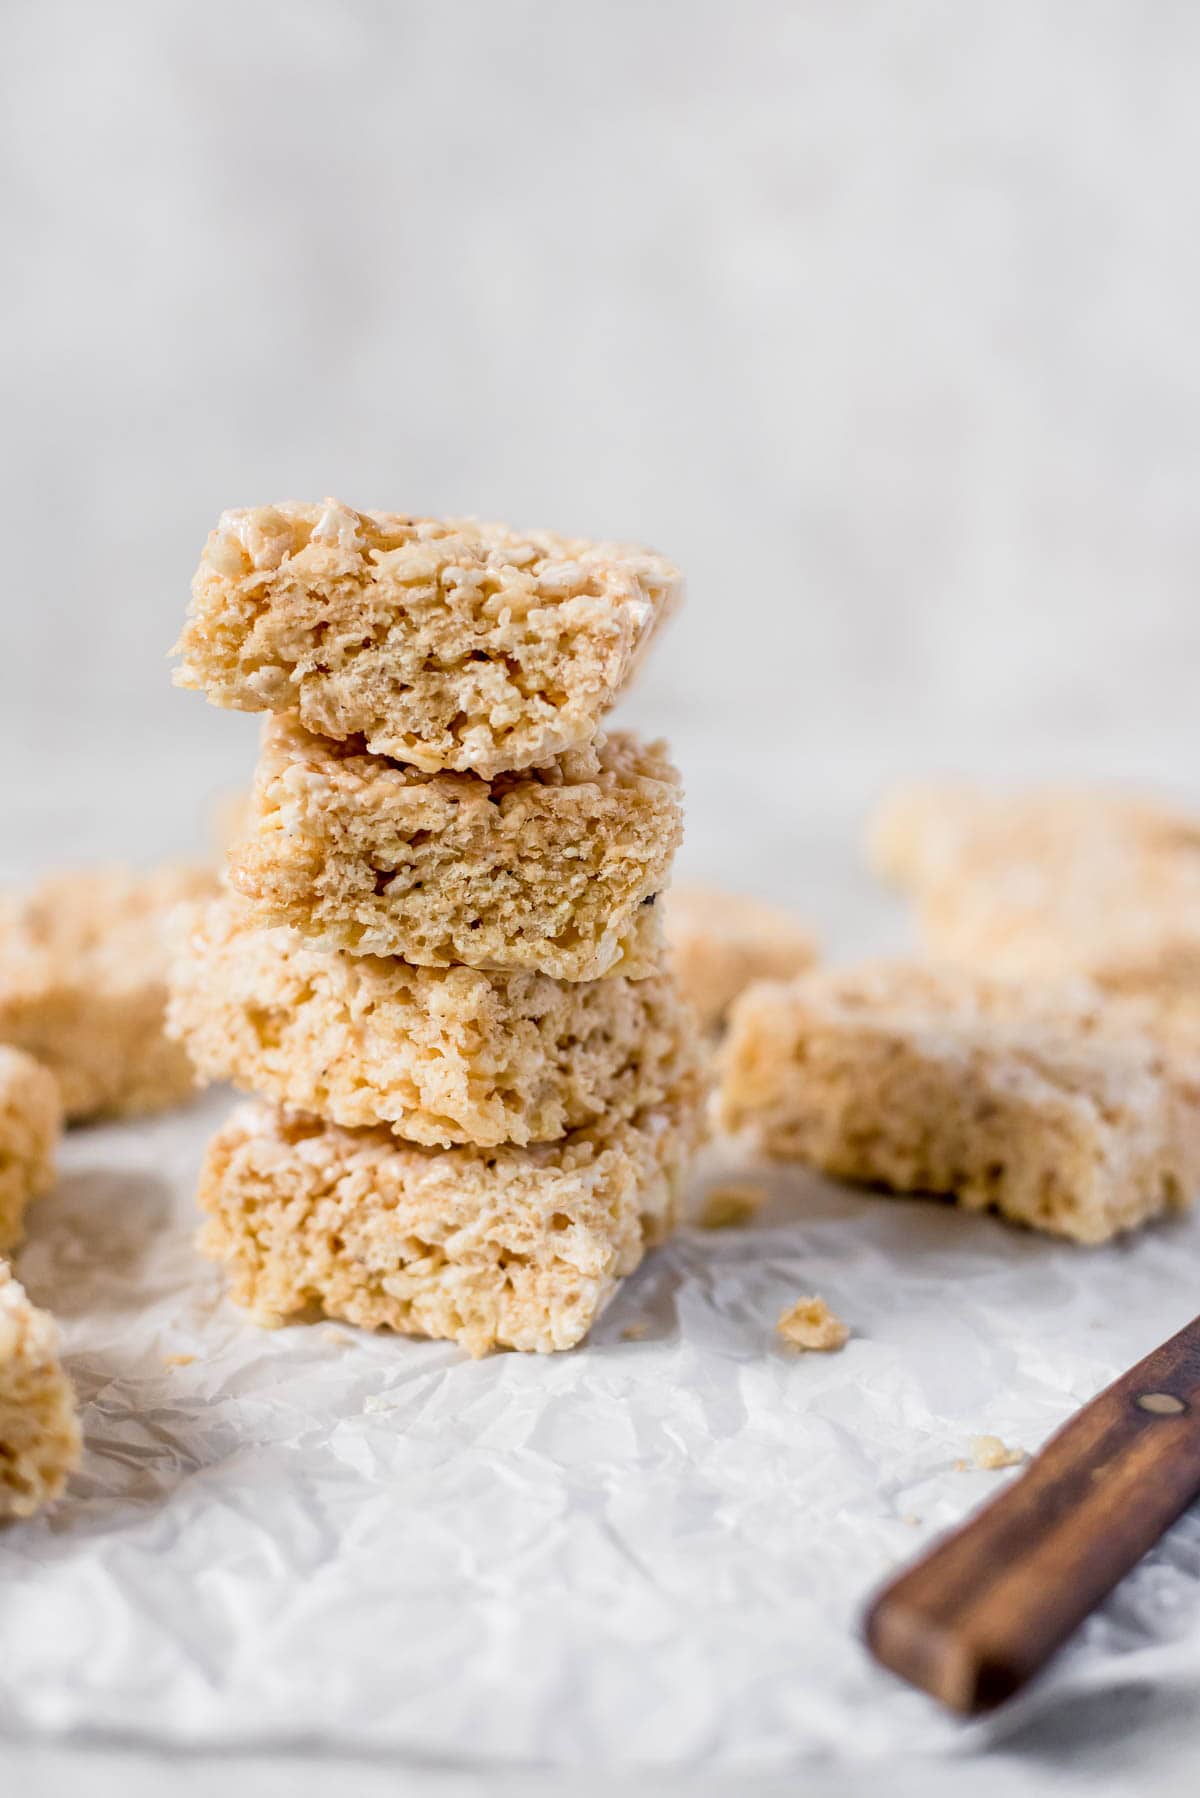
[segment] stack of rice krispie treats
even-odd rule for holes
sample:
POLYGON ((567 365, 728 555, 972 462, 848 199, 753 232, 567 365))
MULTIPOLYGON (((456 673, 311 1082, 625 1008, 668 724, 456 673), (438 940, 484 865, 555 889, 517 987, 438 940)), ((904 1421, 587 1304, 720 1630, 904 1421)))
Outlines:
POLYGON ((364 513, 330 502, 227 512, 210 537, 195 581, 176 680, 222 706, 267 713, 251 805, 219 899, 195 909, 173 974, 169 1024, 202 1073, 258 1095, 212 1142, 201 1179, 205 1250, 225 1265, 234 1297, 267 1323, 313 1309, 362 1325, 456 1340, 476 1355, 498 1346, 546 1352, 578 1343, 624 1276, 675 1222, 683 1173, 700 1133, 703 1087, 695 1024, 665 965, 659 900, 683 827, 678 777, 662 745, 604 729, 605 715, 682 592, 678 571, 647 551, 469 523, 364 513))

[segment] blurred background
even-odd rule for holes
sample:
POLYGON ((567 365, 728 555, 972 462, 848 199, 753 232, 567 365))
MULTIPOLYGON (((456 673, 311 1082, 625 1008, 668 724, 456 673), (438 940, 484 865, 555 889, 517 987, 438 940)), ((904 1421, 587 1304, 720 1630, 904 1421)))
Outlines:
POLYGON ((844 911, 861 811, 889 780, 911 773, 1114 774, 1196 791, 1200 441, 1200 10, 1185 0, 945 0, 615 0, 589 5, 530 0, 41 4, 4 8, 2 138, 4 495, 2 760, 5 874, 95 854, 148 858, 199 843, 206 797, 247 777, 257 725, 170 687, 168 661, 203 538, 223 506, 335 495, 363 508, 464 513, 653 542, 688 570, 691 598, 626 709, 631 720, 671 736, 687 776, 691 813, 683 870, 793 899, 827 925, 844 911))

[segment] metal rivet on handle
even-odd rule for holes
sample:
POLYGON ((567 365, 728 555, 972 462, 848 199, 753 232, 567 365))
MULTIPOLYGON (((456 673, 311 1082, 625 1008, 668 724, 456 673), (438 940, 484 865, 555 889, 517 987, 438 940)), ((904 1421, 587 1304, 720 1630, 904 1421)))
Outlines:
POLYGON ((1138 1407, 1147 1412, 1158 1415, 1178 1414, 1186 1410, 1185 1402, 1171 1394, 1159 1392, 1140 1393, 1135 1402, 1138 1407))

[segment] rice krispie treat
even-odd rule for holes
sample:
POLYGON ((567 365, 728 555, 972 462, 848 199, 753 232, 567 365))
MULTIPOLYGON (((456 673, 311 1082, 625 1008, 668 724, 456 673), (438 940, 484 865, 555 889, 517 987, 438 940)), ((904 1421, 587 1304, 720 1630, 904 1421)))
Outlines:
POLYGON ((116 869, 85 869, 51 876, 27 893, 0 895, 0 1041, 21 1048, 51 1069, 57 1079, 67 1119, 143 1113, 168 1107, 189 1093, 195 1081, 185 1051, 164 1035, 168 921, 177 903, 216 891, 216 876, 203 868, 165 867, 149 874, 116 869))
POLYGON ((9 1254, 22 1238, 24 1212, 29 1201, 43 1192, 53 1183, 57 1141, 61 1132, 62 1116, 58 1085, 52 1073, 21 1051, 0 1044, 0 1255, 9 1254))
POLYGON ((665 972, 635 983, 621 977, 567 984, 536 973, 488 973, 464 967, 419 969, 395 958, 349 956, 313 945, 288 927, 260 928, 246 903, 230 896, 192 913, 192 927, 174 966, 168 1028, 185 1044, 199 1072, 348 1127, 384 1124, 406 1139, 430 1145, 518 1143, 549 1140, 599 1121, 625 1118, 662 1102, 694 1046, 695 1023, 665 972))
POLYGON ((746 986, 758 979, 788 979, 807 969, 818 958, 815 938, 793 914, 782 907, 720 890, 686 885, 672 887, 664 901, 664 929, 673 967, 683 993, 698 1013, 703 1028, 713 1033, 722 1027, 731 1004, 746 986))
POLYGON ((877 869, 914 895, 922 943, 937 957, 995 973, 1044 979, 1083 975, 1114 993, 1146 996, 1167 1007, 1200 1000, 1200 820, 1160 803, 1115 791, 1044 789, 1005 795, 965 786, 901 791, 881 809, 872 826, 868 850, 877 869))
POLYGON ((386 1131, 350 1131, 261 1105, 242 1108, 211 1143, 199 1192, 208 1217, 200 1247, 227 1268, 233 1299, 270 1324, 312 1307, 361 1326, 456 1340, 475 1356, 498 1346, 543 1352, 572 1347, 582 1339, 624 1276, 674 1227, 683 1177, 701 1125, 696 1083, 686 1075, 667 1102, 628 1121, 607 1123, 550 1145, 437 1151, 401 1144, 386 1131))
POLYGON ((33 1306, 8 1267, 0 1261, 0 1519, 29 1517, 59 1494, 81 1457, 81 1438, 74 1392, 58 1358, 58 1329, 49 1315, 33 1306))
POLYGON ((365 514, 329 500, 322 505, 289 504, 225 512, 205 546, 181 643, 177 684, 202 690, 217 705, 252 711, 297 709, 306 728, 335 740, 361 735, 369 749, 426 770, 471 770, 483 776, 531 766, 589 742, 657 627, 683 594, 681 576, 668 561, 644 550, 462 520, 438 521, 384 513, 365 514))
POLYGON ((720 1109, 726 1128, 752 1126, 770 1154, 802 1160, 834 1175, 902 1191, 948 1194, 969 1210, 994 1209, 1010 1219, 1083 1242, 1099 1242, 1158 1213, 1190 1204, 1200 1177, 1200 1133, 1195 1065, 1174 1062, 1145 1028, 1141 1010, 1109 1002, 1085 983, 1051 989, 988 978, 945 967, 881 963, 856 969, 815 972, 789 985, 760 985, 747 992, 735 1007, 725 1053, 720 1109))
POLYGON ((338 744, 310 735, 291 715, 268 720, 256 780, 251 827, 230 853, 230 880, 258 906, 264 921, 290 924, 330 945, 358 954, 399 955, 416 965, 535 969, 566 980, 590 980, 613 971, 637 977, 654 972, 661 955, 661 929, 654 901, 666 881, 683 826, 679 779, 662 746, 619 733, 527 772, 486 779, 459 773, 428 774, 364 752, 361 740, 338 744))

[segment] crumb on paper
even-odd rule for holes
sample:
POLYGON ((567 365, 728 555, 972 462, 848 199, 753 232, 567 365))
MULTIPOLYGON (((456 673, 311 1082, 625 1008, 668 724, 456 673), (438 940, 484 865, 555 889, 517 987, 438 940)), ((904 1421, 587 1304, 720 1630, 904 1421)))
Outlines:
POLYGON ((850 1332, 845 1323, 832 1312, 821 1297, 814 1295, 800 1298, 788 1309, 781 1314, 776 1327, 779 1333, 789 1344, 802 1349, 829 1352, 840 1350, 849 1338, 850 1332))
POLYGON ((644 1340, 648 1335, 650 1326, 645 1320, 635 1320, 624 1327, 621 1332, 621 1340, 632 1341, 644 1340))
POLYGON ((261 1329, 272 1331, 282 1329, 289 1320, 285 1315, 277 1311, 251 1306, 245 1308, 246 1320, 261 1329))
POLYGON ((994 1470, 1021 1465, 1028 1457, 1024 1448, 1007 1446, 998 1436, 985 1434, 973 1437, 970 1442, 971 1460, 975 1469, 994 1470))
POLYGON ((345 1346, 352 1340, 343 1332, 333 1327, 323 1327, 320 1333, 322 1340, 336 1346, 345 1346))
POLYGON ((913 1513, 903 1514, 900 1520, 904 1525, 911 1527, 920 1527, 922 1522, 921 1518, 913 1513))
POLYGON ((698 1218, 701 1227, 712 1230, 740 1226, 750 1221, 766 1202, 768 1195, 765 1186, 751 1183, 727 1183, 713 1188, 707 1193, 698 1218))
POLYGON ((185 1367, 194 1363, 197 1358, 193 1353, 172 1353, 163 1356, 163 1365, 168 1368, 185 1367))

